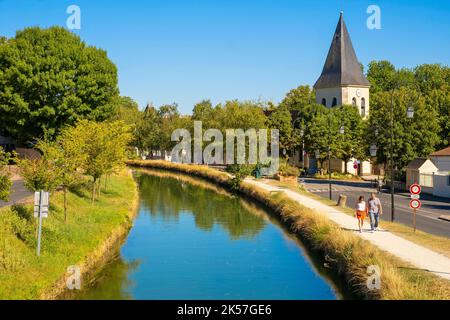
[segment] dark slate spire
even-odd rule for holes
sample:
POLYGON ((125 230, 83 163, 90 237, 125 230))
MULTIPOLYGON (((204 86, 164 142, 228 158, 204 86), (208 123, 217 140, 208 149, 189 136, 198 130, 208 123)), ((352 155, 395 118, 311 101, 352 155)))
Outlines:
POLYGON ((370 86, 369 82, 365 77, 361 69, 354 50, 350 37, 343 18, 343 12, 341 12, 340 17, 332 42, 323 70, 320 77, 314 86, 314 89, 331 88, 350 85, 359 86, 370 86))

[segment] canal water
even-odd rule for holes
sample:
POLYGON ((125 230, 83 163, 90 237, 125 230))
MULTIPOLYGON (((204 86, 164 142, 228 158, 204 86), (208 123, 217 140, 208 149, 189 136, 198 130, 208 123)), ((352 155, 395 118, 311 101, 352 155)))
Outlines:
POLYGON ((116 257, 95 277, 95 281, 85 287, 74 299, 195 299, 337 299, 341 296, 323 269, 317 268, 312 260, 306 253, 299 240, 279 224, 277 219, 261 207, 250 201, 230 194, 216 186, 205 181, 183 175, 160 171, 140 171, 135 174, 140 190, 140 200, 139 211, 133 227, 124 243, 117 251, 116 257))

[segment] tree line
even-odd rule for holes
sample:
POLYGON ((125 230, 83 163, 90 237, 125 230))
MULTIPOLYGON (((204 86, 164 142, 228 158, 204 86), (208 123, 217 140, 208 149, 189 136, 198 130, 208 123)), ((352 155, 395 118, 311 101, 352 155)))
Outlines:
POLYGON ((170 151, 174 145, 170 138, 173 131, 178 128, 193 129, 193 120, 202 121, 204 129, 213 128, 224 130, 228 128, 248 129, 275 128, 280 130, 280 148, 286 158, 292 157, 304 142, 306 150, 310 155, 320 150, 319 160, 325 160, 329 146, 332 156, 346 161, 354 157, 363 160, 368 158, 370 145, 375 144, 378 148, 377 163, 386 164, 390 154, 390 119, 394 117, 394 160, 400 171, 415 157, 425 157, 435 150, 447 146, 450 138, 450 68, 437 64, 424 64, 411 69, 405 68, 397 69, 389 61, 374 61, 369 64, 366 74, 372 85, 371 89, 370 118, 363 120, 354 106, 337 106, 330 109, 315 103, 315 94, 311 87, 304 85, 290 91, 279 104, 262 101, 244 101, 232 100, 214 105, 208 99, 195 104, 191 115, 181 114, 176 103, 155 107, 149 105, 143 110, 130 98, 120 96, 117 83, 117 67, 109 59, 105 51, 85 44, 79 37, 62 28, 56 27, 45 29, 35 27, 18 31, 14 38, 0 38, 0 135, 12 136, 21 144, 34 144, 39 140, 57 140, 66 126, 72 126, 83 121, 98 122, 120 120, 131 127, 132 135, 129 147, 138 149, 141 155, 158 151, 170 151), (408 106, 413 106, 415 111, 414 119, 409 119, 405 116, 408 106), (338 134, 342 126, 345 133, 338 134), (392 103, 394 114, 390 114, 392 103))

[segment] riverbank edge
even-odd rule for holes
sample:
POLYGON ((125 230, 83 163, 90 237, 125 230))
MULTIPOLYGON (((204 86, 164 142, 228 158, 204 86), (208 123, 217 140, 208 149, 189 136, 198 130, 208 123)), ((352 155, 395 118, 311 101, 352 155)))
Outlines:
MULTIPOLYGON (((279 216, 282 223, 296 234, 308 248, 318 254, 323 260, 327 267, 331 269, 342 282, 347 290, 353 294, 355 298, 375 300, 380 299, 448 299, 448 293, 445 289, 440 293, 428 292, 427 283, 421 283, 424 276, 420 271, 413 274, 398 272, 411 266, 386 252, 382 251, 368 242, 347 231, 343 230, 321 213, 309 209, 280 193, 274 194, 250 184, 242 182, 240 186, 240 193, 251 198, 264 205, 279 216), (367 267, 373 265, 378 266, 381 272, 381 290, 370 290, 367 285, 368 278, 367 267)), ((163 169, 192 175, 211 181, 229 190, 231 176, 227 173, 216 170, 205 166, 180 164, 157 160, 131 160, 126 163, 132 167, 163 169)), ((427 281, 437 281, 433 275, 426 275, 427 281)))
MULTIPOLYGON (((139 197, 137 182, 133 179, 131 170, 125 173, 133 180, 134 186, 134 195, 128 213, 128 219, 123 224, 112 230, 110 235, 105 239, 103 243, 88 255, 87 255, 83 261, 77 264, 80 268, 81 274, 81 278, 85 280, 90 278, 102 270, 111 259, 115 247, 127 237, 132 227, 138 211, 139 197)), ((42 300, 57 300, 63 298, 64 295, 70 293, 67 288, 67 275, 63 275, 52 287, 42 293, 39 299, 42 300)))

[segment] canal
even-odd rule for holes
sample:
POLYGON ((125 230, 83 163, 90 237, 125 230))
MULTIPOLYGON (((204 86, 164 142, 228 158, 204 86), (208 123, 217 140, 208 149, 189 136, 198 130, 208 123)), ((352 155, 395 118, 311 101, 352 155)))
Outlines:
POLYGON ((309 256, 298 239, 279 223, 277 219, 260 206, 246 199, 234 196, 217 186, 202 180, 184 175, 155 170, 147 170, 134 173, 139 185, 140 197, 139 209, 134 225, 127 238, 117 249, 115 256, 74 298, 79 299, 155 299, 159 300, 180 299, 337 299, 342 297, 325 270, 309 256))

